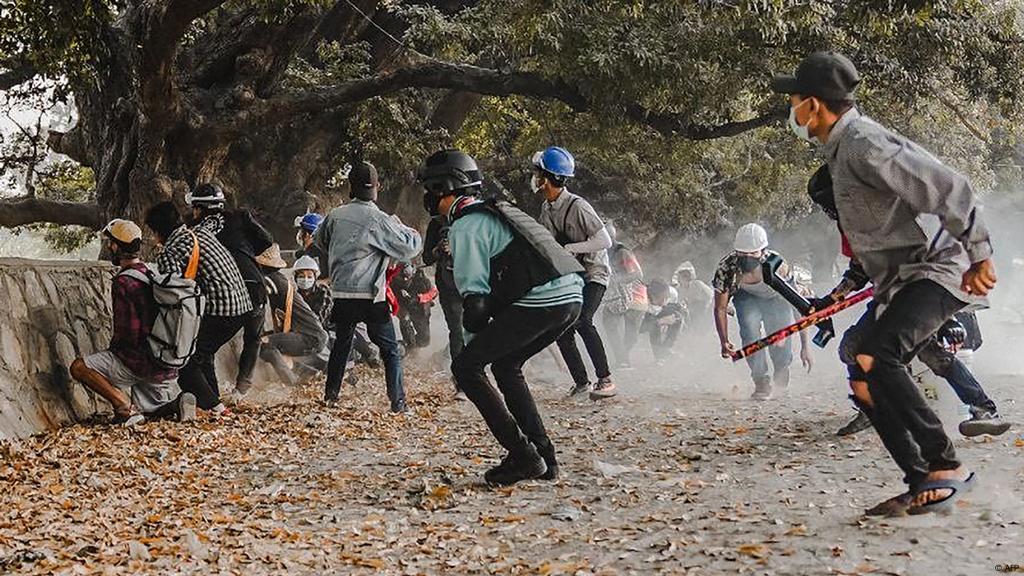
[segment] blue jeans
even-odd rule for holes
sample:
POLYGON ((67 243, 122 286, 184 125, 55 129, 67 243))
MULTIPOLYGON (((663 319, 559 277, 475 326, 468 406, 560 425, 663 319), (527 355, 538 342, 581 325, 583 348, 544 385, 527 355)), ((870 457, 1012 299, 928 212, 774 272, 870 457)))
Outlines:
POLYGON ((387 393, 393 411, 403 410, 405 406, 405 396, 403 384, 403 373, 398 342, 387 302, 375 302, 361 299, 335 299, 332 312, 332 317, 335 327, 335 340, 328 363, 325 390, 325 400, 338 400, 344 373, 352 347, 356 325, 360 322, 365 322, 370 341, 378 346, 385 369, 387 393))
MULTIPOLYGON (((733 297, 742 345, 748 345, 794 322, 794 310, 781 296, 766 298, 758 297, 740 290, 733 297)), ((793 360, 791 343, 788 339, 777 345, 769 346, 767 350, 776 373, 788 368, 793 360)), ((754 383, 769 383, 771 378, 765 350, 761 350, 755 354, 746 358, 754 383)))

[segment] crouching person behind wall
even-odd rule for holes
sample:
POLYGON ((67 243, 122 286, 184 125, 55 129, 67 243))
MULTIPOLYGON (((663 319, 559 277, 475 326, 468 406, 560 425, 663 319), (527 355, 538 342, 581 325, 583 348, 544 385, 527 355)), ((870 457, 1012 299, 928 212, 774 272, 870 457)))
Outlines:
POLYGON ((492 434, 508 453, 501 463, 487 471, 484 478, 491 484, 506 485, 531 478, 554 479, 558 473, 555 452, 521 370, 525 362, 564 335, 579 318, 582 301, 582 266, 537 222, 507 202, 479 201, 482 176, 473 158, 456 150, 444 150, 428 158, 419 175, 426 189, 424 205, 432 215, 442 214, 451 222, 449 237, 455 282, 463 299, 463 325, 469 334, 464 348, 453 361, 452 370, 458 386, 479 410, 492 434), (498 389, 491 384, 484 370, 490 364, 498 389))
POLYGON ((178 371, 161 366, 151 355, 147 340, 157 314, 157 308, 150 288, 142 281, 125 272, 132 269, 146 275, 149 270, 139 257, 142 239, 141 229, 132 221, 116 219, 108 223, 102 233, 115 265, 120 267, 112 285, 113 332, 108 349, 75 360, 69 368, 73 378, 109 402, 113 407, 115 424, 134 425, 149 419, 175 419, 181 421, 195 419, 196 399, 192 394, 180 392, 176 380, 178 371))

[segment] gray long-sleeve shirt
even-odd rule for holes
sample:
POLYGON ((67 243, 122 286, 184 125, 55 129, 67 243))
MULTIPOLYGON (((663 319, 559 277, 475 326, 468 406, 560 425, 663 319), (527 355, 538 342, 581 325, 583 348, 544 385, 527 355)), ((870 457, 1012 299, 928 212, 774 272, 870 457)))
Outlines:
POLYGON ((985 304, 985 299, 965 293, 960 289, 962 274, 970 264, 990 257, 992 252, 989 234, 981 215, 981 208, 966 177, 947 166, 917 144, 883 127, 854 108, 844 114, 833 128, 823 149, 832 177, 840 223, 854 253, 875 285, 875 299, 884 305, 903 287, 912 282, 925 279, 934 281, 963 302, 978 306, 985 304))

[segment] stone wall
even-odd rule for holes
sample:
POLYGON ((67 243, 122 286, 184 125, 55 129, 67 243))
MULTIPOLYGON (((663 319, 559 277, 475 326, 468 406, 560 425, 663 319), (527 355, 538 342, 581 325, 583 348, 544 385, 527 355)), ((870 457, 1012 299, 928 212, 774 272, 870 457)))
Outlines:
MULTIPOLYGON (((0 440, 25 436, 111 412, 110 405, 70 378, 68 367, 75 358, 106 348, 109 344, 111 329, 110 284, 116 269, 108 263, 93 261, 67 261, 0 258, 0 440)), ((237 359, 241 344, 240 335, 219 353, 217 360, 222 392, 230 391, 237 371, 237 359)), ((275 378, 268 365, 260 362, 253 377, 257 385, 275 378)))
POLYGON ((67 367, 75 357, 104 348, 110 341, 110 282, 115 270, 111 265, 97 262, 53 261, 0 258, 0 439, 24 436, 68 423, 86 419, 100 411, 108 411, 110 407, 70 379, 67 367))

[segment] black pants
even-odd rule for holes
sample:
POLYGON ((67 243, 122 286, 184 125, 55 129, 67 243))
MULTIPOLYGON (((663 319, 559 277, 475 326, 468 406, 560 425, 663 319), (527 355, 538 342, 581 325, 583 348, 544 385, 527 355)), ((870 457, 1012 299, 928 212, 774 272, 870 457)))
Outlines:
POLYGON ((513 454, 521 454, 533 444, 549 464, 554 461, 554 450, 522 371, 524 363, 570 330, 580 313, 580 304, 573 303, 546 308, 531 308, 512 305, 498 314, 486 328, 471 339, 453 362, 452 369, 458 386, 477 407, 491 432, 502 447, 513 454), (497 385, 497 390, 490 382, 484 370, 489 363, 497 385))
POLYGON ((369 338, 379 349, 384 364, 387 392, 393 411, 405 409, 405 395, 403 385, 403 376, 398 343, 387 302, 375 302, 365 299, 334 299, 332 317, 335 327, 335 340, 328 363, 325 390, 325 400, 337 400, 340 394, 341 385, 351 349, 356 325, 363 321, 366 325, 369 338))
POLYGON ((436 283, 439 294, 439 299, 448 332, 449 355, 452 359, 456 358, 461 352, 464 346, 464 338, 462 322, 463 315, 462 298, 455 288, 447 285, 438 278, 436 283))
POLYGON ((904 473, 904 481, 911 486, 919 484, 930 471, 955 469, 960 466, 952 443, 945 432, 941 421, 929 406, 910 375, 908 364, 936 331, 965 304, 933 281, 924 280, 914 282, 900 290, 877 319, 872 307, 858 323, 856 328, 864 333, 856 352, 874 357, 873 368, 865 374, 874 408, 866 411, 887 450, 904 473))
POLYGON ((201 321, 196 341, 196 350, 185 366, 179 372, 179 385, 182 390, 194 394, 197 400, 197 405, 207 411, 220 403, 219 388, 215 363, 215 355, 220 348, 234 337, 242 328, 248 315, 239 316, 204 316, 201 321))
POLYGON ((668 304, 657 314, 646 314, 643 319, 641 330, 649 335, 653 355, 657 360, 668 359, 683 326, 683 316, 681 308, 678 304, 668 304), (658 321, 667 317, 672 317, 675 322, 663 327, 658 321))
POLYGON ((595 368, 596 375, 598 379, 610 376, 607 358, 602 340, 593 321, 596 312, 600 306, 606 287, 598 283, 588 282, 583 289, 583 302, 578 319, 572 329, 567 331, 558 339, 557 343, 575 384, 582 385, 589 383, 589 379, 586 367, 576 344, 575 333, 579 333, 595 368))
POLYGON ((260 353, 261 338, 265 317, 265 304, 261 304, 246 316, 243 327, 243 344, 239 359, 239 368, 236 380, 236 390, 241 393, 245 393, 251 388, 254 369, 260 353))

